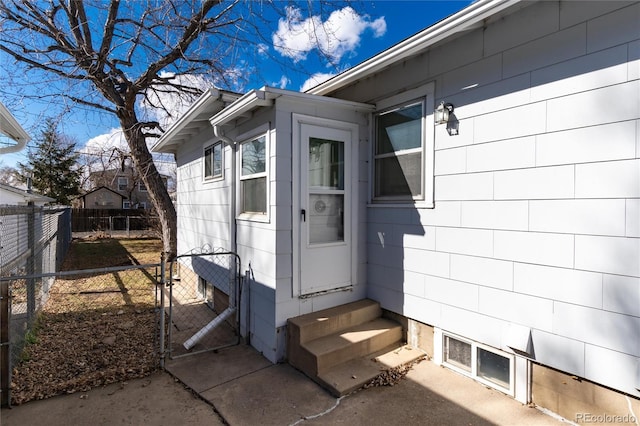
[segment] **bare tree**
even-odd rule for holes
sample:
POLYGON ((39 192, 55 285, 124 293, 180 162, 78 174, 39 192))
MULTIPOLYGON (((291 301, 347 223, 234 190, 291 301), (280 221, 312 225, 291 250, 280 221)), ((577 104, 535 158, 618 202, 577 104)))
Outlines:
MULTIPOLYGON (((25 96, 55 97, 56 101, 104 112, 116 117, 124 133, 132 160, 147 189, 161 222, 164 250, 170 259, 176 254, 176 211, 147 146, 148 138, 158 138, 162 133, 161 123, 144 114, 141 104, 166 109, 161 100, 166 92, 181 97, 189 104, 202 91, 179 76, 207 75, 218 87, 233 87, 234 80, 243 75, 234 64, 247 52, 259 52, 256 40, 266 41, 270 38, 262 31, 266 14, 250 9, 270 7, 284 16, 285 4, 267 0, 259 2, 235 0, 145 0, 131 1, 109 0, 2 0, 0 4, 0 52, 14 58, 13 63, 3 65, 5 75, 17 75, 18 66, 30 75, 29 84, 41 84, 42 90, 35 92, 32 87, 22 89, 25 96)), ((308 0, 305 6, 317 9, 318 5, 308 0)))

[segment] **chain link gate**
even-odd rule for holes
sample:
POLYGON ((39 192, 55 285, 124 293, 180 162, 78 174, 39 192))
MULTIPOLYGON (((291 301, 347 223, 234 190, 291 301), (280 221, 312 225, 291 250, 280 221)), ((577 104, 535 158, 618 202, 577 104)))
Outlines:
POLYGON ((177 256, 169 265, 169 274, 168 285, 164 288, 163 296, 167 296, 161 303, 166 310, 164 314, 166 329, 161 335, 166 336, 167 342, 161 345, 166 352, 161 354, 162 363, 167 355, 171 359, 234 345, 240 343, 239 317, 241 290, 241 260, 236 253, 225 251, 215 251, 189 254, 177 256))

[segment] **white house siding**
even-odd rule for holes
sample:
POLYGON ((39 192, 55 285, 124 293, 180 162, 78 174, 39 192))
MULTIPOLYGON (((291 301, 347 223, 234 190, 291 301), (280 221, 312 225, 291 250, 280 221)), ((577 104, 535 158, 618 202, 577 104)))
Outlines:
POLYGON ((536 361, 639 397, 640 372, 640 168, 640 3, 588 2, 539 2, 499 19, 490 20, 485 28, 475 30, 331 95, 360 102, 373 102, 435 80, 436 100, 454 103, 460 135, 450 137, 443 126, 435 127, 435 210, 374 206, 368 208, 368 296, 380 301, 384 308, 498 348, 505 348, 504 331, 513 323, 531 328, 536 361))
POLYGON ((225 147, 224 164, 224 180, 207 182, 203 180, 203 158, 204 148, 214 141, 213 131, 208 128, 192 138, 189 142, 182 145, 177 156, 177 179, 180 183, 177 187, 178 246, 177 250, 178 254, 188 254, 195 250, 202 249, 205 245, 211 249, 221 249, 230 250, 229 235, 229 199, 230 150, 225 147))

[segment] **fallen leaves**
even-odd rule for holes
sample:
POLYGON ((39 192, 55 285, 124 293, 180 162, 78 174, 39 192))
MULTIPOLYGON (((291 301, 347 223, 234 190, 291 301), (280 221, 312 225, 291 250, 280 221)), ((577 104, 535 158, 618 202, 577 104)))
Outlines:
POLYGON ((393 386, 397 384, 404 379, 415 363, 421 361, 421 359, 417 360, 417 361, 401 365, 397 367, 392 368, 385 370, 382 372, 368 383, 363 386, 365 389, 373 387, 386 386, 393 386))
MULTIPOLYGON (((32 342, 25 347, 20 362, 12 368, 11 403, 16 405, 65 393, 85 392, 95 387, 147 376, 159 367, 157 335, 158 314, 155 310, 155 279, 153 270, 140 269, 102 274, 86 274, 55 279, 44 309, 38 316, 37 331, 32 342)), ((96 239, 74 240, 63 270, 79 270, 118 265, 149 264, 159 261, 162 246, 160 240, 148 239, 96 239)), ((20 300, 14 297, 13 304, 20 300)))
POLYGON ((157 314, 152 307, 136 308, 128 308, 119 316, 117 311, 100 312, 42 313, 40 319, 40 331, 37 337, 37 342, 25 348, 26 360, 14 368, 11 387, 12 405, 18 405, 31 400, 42 399, 64 393, 85 392, 92 388, 135 378, 145 377, 158 368, 158 357, 155 339, 157 314))

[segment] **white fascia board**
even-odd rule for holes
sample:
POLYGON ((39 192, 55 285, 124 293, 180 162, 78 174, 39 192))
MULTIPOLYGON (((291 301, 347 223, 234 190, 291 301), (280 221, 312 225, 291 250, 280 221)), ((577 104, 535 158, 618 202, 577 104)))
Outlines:
POLYGON ((245 115, 254 109, 273 105, 275 100, 280 97, 287 97, 305 102, 314 103, 327 103, 333 106, 351 110, 362 111, 373 111, 375 106, 369 104, 344 100, 340 99, 281 89, 265 86, 260 89, 254 89, 247 93, 232 104, 212 117, 209 121, 214 128, 222 126, 245 115))
POLYGON ((167 147, 174 138, 179 135, 181 131, 185 129, 194 119, 216 102, 220 102, 220 109, 224 108, 225 104, 235 101, 240 95, 235 93, 211 88, 202 94, 189 108, 162 136, 151 149, 152 152, 164 152, 163 149, 167 147))
POLYGON ((478 0, 459 12, 433 25, 352 68, 306 91, 306 93, 317 95, 326 95, 408 57, 414 55, 443 40, 453 35, 473 28, 484 20, 520 2, 522 0, 478 0))
POLYGON ((375 110, 375 105, 336 98, 311 94, 307 93, 268 87, 264 87, 265 94, 268 99, 275 99, 281 96, 285 96, 299 100, 302 102, 306 102, 320 104, 329 104, 336 107, 350 110, 363 111, 371 111, 375 110))
POLYGON ((269 106, 273 104, 273 100, 267 98, 266 93, 264 89, 255 89, 248 92, 244 95, 218 113, 211 117, 209 121, 213 127, 224 125, 244 115, 250 111, 258 107, 269 106))
POLYGON ((31 138, 21 126, 7 108, 0 102, 0 133, 4 134, 18 143, 16 145, 7 147, 0 148, 0 153, 8 153, 17 152, 23 149, 31 138))

